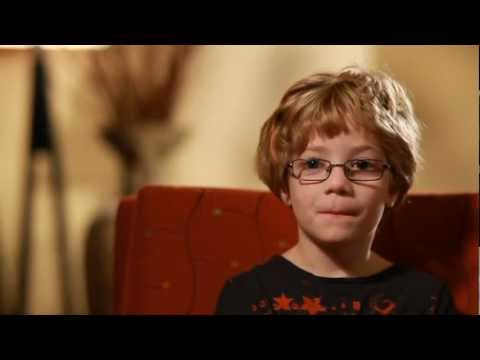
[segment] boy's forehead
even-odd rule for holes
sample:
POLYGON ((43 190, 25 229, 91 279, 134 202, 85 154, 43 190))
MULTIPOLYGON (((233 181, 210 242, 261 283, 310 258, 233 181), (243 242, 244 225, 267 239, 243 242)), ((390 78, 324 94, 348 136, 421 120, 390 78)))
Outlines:
POLYGON ((350 128, 348 131, 339 133, 332 136, 328 136, 325 134, 315 130, 311 135, 307 144, 306 148, 320 148, 328 147, 329 144, 333 144, 340 143, 344 146, 356 150, 364 150, 368 149, 379 150, 380 148, 378 142, 373 134, 371 134, 361 128, 350 128))

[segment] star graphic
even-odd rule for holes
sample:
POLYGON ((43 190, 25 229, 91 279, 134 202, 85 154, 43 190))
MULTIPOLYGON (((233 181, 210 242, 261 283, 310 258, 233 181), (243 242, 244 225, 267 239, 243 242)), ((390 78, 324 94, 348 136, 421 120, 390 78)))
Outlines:
POLYGON ((326 312, 327 308, 320 303, 321 302, 321 298, 313 298, 305 297, 304 295, 303 300, 304 302, 301 308, 307 311, 310 315, 314 315, 322 312, 326 312))
POLYGON ((359 312, 361 309, 361 302, 357 300, 353 300, 352 304, 353 306, 354 311, 359 312))
POLYGON ((274 309, 278 311, 281 310, 291 310, 290 304, 293 300, 294 299, 287 297, 283 292, 280 297, 274 297, 273 300, 275 301, 274 305, 274 309))
POLYGON ((396 307, 396 304, 392 301, 388 299, 384 299, 381 303, 378 304, 378 303, 374 305, 374 308, 377 313, 381 315, 387 315, 391 314, 396 307))

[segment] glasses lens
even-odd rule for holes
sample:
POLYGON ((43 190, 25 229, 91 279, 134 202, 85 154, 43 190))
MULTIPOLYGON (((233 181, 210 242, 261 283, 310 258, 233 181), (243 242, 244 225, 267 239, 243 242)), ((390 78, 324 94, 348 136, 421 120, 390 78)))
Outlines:
POLYGON ((326 161, 318 159, 312 158, 313 159, 302 160, 296 161, 294 170, 297 177, 305 181, 314 181, 323 180, 328 177, 329 173, 330 164, 326 161))
POLYGON ((376 160, 361 159, 359 160, 353 160, 346 162, 345 167, 346 165, 347 175, 351 180, 360 181, 367 181, 380 179, 383 176, 384 166, 383 162, 376 160))

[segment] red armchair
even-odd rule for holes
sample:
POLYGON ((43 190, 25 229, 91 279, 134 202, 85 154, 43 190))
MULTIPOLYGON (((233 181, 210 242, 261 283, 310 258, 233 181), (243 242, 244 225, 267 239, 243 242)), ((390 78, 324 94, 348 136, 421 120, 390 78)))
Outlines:
MULTIPOLYGON (((221 288, 226 279, 268 259, 271 255, 283 252, 296 241, 296 224, 291 210, 269 192, 226 189, 148 186, 140 190, 138 196, 123 198, 119 205, 116 222, 114 284, 114 314, 212 314, 221 288)), ((478 314, 478 194, 418 194, 408 196, 408 202, 393 211, 382 220, 375 242, 374 249, 390 260, 405 263, 419 270, 427 271, 446 281, 452 291, 457 308, 464 314, 478 314)))

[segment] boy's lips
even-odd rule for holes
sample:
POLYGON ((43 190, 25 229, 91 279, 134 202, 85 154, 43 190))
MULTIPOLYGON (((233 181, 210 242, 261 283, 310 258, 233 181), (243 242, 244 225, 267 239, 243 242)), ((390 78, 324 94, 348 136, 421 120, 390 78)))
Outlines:
POLYGON ((356 214, 356 212, 352 210, 326 210, 324 211, 319 211, 320 214, 332 215, 345 216, 355 216, 356 214))

